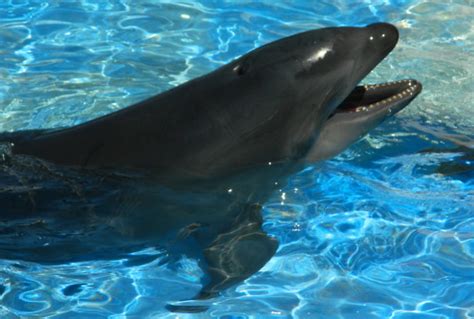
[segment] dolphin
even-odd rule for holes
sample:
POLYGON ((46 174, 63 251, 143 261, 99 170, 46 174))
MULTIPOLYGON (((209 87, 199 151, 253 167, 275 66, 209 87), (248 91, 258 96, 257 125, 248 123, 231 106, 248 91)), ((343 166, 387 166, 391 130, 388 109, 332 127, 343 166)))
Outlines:
MULTIPOLYGON (((20 131, 0 134, 0 141, 4 141, 3 175, 22 177, 35 175, 34 187, 28 187, 44 195, 23 194, 24 204, 14 204, 15 200, 0 199, 10 207, 9 219, 24 215, 28 200, 36 213, 41 211, 49 217, 63 222, 71 212, 82 222, 60 227, 74 227, 82 223, 88 229, 98 229, 94 251, 99 246, 124 245, 131 242, 146 245, 156 241, 172 243, 184 253, 199 259, 208 279, 193 301, 215 297, 223 290, 247 278, 259 270, 276 253, 277 241, 262 230, 261 208, 273 191, 306 165, 335 156, 410 103, 421 92, 422 86, 418 81, 410 79, 371 85, 359 85, 360 81, 394 49, 399 37, 396 27, 387 23, 377 23, 362 27, 333 27, 299 33, 262 46, 211 72, 144 101, 110 114, 73 127, 49 130, 20 131), (65 196, 64 186, 76 195, 65 196), (87 204, 79 204, 75 197, 81 197, 87 204), (43 183, 44 179, 54 179, 57 183, 43 183), (78 206, 91 212, 82 215, 78 206)), ((65 250, 84 254, 78 247, 85 241, 78 236, 75 241, 61 242, 61 255, 53 245, 26 247, 28 254, 21 254, 16 246, 0 245, 0 258, 28 258, 43 262, 59 262, 65 250)), ((205 308, 186 304, 172 304, 167 308, 173 311, 201 311, 205 308)))

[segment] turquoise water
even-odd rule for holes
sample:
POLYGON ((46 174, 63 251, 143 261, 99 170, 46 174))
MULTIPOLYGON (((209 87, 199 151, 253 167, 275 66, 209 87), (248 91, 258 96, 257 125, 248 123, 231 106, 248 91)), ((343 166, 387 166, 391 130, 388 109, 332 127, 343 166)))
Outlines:
POLYGON ((400 28, 400 41, 396 49, 369 77, 368 81, 378 82, 414 77, 423 83, 424 91, 410 106, 335 159, 308 168, 292 177, 287 185, 271 197, 264 207, 265 230, 280 241, 279 251, 262 270, 241 284, 224 292, 207 312, 198 315, 170 314, 163 308, 167 301, 185 299, 199 290, 202 273, 196 261, 182 258, 171 268, 161 252, 151 248, 135 253, 152 259, 131 267, 122 260, 100 260, 47 266, 29 262, 0 260, 0 317, 5 318, 29 317, 48 318, 253 318, 474 318, 474 129, 474 31, 472 21, 474 6, 473 2, 375 1, 289 2, 203 1, 48 1, 7 0, 0 5, 0 131, 73 125, 126 106, 205 73, 262 44, 303 30, 336 25, 363 25, 377 21, 390 21, 400 28))

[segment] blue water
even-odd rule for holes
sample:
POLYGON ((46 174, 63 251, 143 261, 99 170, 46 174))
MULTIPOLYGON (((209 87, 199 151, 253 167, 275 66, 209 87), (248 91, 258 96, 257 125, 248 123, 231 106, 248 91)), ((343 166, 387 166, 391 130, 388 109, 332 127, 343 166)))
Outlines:
POLYGON ((73 125, 126 106, 205 73, 262 44, 303 30, 336 25, 363 25, 378 21, 390 21, 399 27, 401 36, 398 47, 369 77, 367 81, 381 81, 415 77, 424 84, 424 91, 409 107, 333 160, 309 167, 297 174, 265 204, 265 230, 279 240, 280 246, 276 255, 261 271, 215 300, 209 311, 199 315, 171 314, 163 308, 167 301, 186 298, 199 291, 202 273, 195 260, 182 258, 175 267, 169 267, 161 252, 151 248, 135 253, 151 258, 137 266, 126 265, 123 260, 101 260, 54 265, 44 265, 22 261, 0 260, 0 318, 7 318, 268 318, 474 318, 474 142, 474 30, 472 26, 474 7, 469 1, 352 1, 292 2, 260 1, 154 1, 150 0, 60 1, 7 0, 0 3, 0 131, 73 125))

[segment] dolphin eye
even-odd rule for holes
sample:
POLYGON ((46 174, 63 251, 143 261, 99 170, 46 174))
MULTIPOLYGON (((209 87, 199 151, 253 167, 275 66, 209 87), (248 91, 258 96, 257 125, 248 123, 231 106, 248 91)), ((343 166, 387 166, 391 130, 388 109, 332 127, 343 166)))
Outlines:
POLYGON ((237 65, 233 70, 235 73, 236 74, 239 76, 243 75, 245 74, 245 70, 244 69, 241 65, 237 65))
POLYGON ((246 68, 242 65, 238 65, 234 67, 233 70, 238 76, 241 76, 245 74, 246 72, 246 68))

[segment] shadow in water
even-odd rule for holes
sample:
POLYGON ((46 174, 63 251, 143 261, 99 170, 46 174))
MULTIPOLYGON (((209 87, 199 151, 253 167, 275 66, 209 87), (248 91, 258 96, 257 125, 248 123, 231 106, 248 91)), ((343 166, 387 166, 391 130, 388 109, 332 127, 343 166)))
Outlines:
MULTIPOLYGON (((188 183, 164 184, 143 172, 74 169, 56 165, 31 157, 10 154, 4 149, 0 169, 0 223, 0 259, 31 261, 44 264, 58 264, 77 261, 105 259, 127 259, 127 265, 140 264, 144 256, 129 254, 142 249, 153 247, 167 252, 171 259, 184 255, 196 259, 207 276, 203 280, 203 289, 191 300, 203 300, 215 297, 223 290, 247 278, 259 270, 275 254, 278 244, 262 230, 261 203, 265 202, 276 186, 284 182, 284 177, 278 178, 274 176, 287 176, 286 169, 277 165, 218 180, 210 180, 188 183)), ((172 311, 196 312, 204 311, 206 307, 187 302, 167 306, 172 311)), ((72 293, 81 287, 72 287, 65 293, 72 293)))

